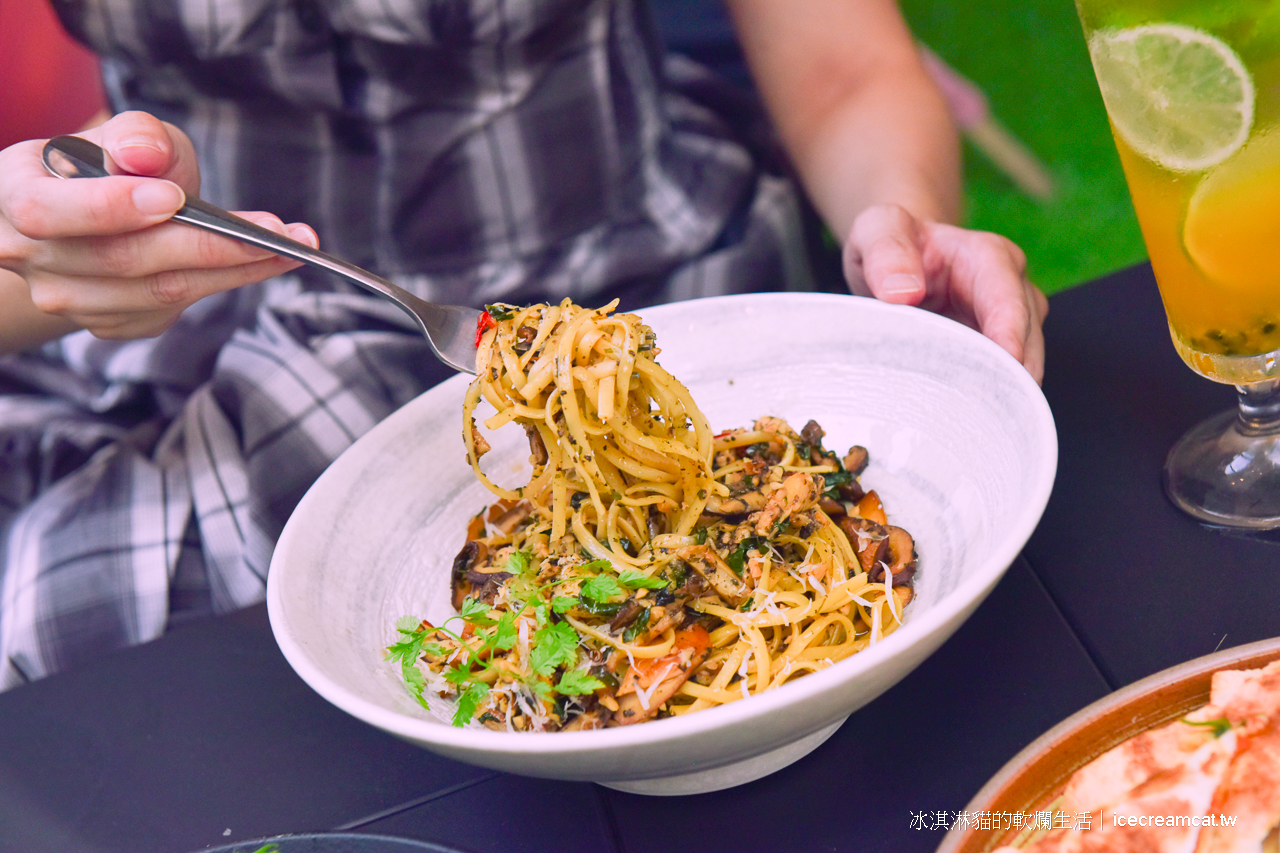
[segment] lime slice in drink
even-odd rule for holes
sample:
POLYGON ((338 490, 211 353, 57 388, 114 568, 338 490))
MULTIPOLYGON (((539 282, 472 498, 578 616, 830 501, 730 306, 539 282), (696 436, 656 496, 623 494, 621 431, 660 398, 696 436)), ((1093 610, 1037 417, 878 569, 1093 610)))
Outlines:
POLYGON ((1272 132, 1259 135, 1232 157, 1210 172, 1199 182, 1189 202, 1184 228, 1184 244, 1189 255, 1208 276, 1221 284, 1238 289, 1273 290, 1280 285, 1280 196, 1280 134, 1272 132))
POLYGON ((1100 29, 1089 38, 1089 49, 1107 112, 1118 134, 1140 155, 1169 170, 1196 171, 1218 164, 1240 148, 1248 137, 1253 120, 1254 88, 1250 75, 1235 52, 1219 39, 1194 27, 1163 23, 1120 29, 1100 29))

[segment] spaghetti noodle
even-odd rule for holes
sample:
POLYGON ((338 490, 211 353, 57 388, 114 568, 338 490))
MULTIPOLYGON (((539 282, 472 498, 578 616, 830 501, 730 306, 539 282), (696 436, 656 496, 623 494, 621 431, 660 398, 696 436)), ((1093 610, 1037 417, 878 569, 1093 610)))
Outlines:
POLYGON ((614 314, 615 303, 590 311, 566 300, 558 305, 491 306, 481 320, 476 378, 464 398, 464 442, 475 474, 499 499, 470 522, 466 542, 452 568, 453 603, 460 613, 439 627, 410 617, 400 622, 401 641, 389 647, 388 656, 399 660, 410 689, 425 706, 427 690, 454 698, 454 724, 474 721, 503 730, 569 730, 624 725, 738 701, 840 661, 886 636, 901 624, 916 566, 914 543, 906 531, 888 524, 876 492, 864 492, 858 480, 868 455, 858 446, 842 458, 822 447, 823 430, 812 420, 798 434, 781 418, 763 417, 750 427, 714 435, 686 388, 658 364, 654 333, 633 314, 614 314), (490 431, 517 422, 528 433, 532 471, 528 484, 510 489, 491 480, 479 463, 489 447, 474 421, 483 400, 495 411, 483 423, 490 431))

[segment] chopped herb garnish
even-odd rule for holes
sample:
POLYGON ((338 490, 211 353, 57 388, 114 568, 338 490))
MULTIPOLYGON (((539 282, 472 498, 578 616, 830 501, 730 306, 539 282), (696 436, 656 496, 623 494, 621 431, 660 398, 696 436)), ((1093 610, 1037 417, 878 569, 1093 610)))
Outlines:
POLYGON ((747 558, 747 552, 751 550, 759 550, 767 546, 765 541, 759 537, 750 536, 743 539, 730 554, 725 557, 726 564, 740 577, 744 572, 747 558))
POLYGON ((642 635, 647 629, 650 621, 651 611, 649 608, 644 608, 636 618, 623 630, 623 638, 625 642, 631 642, 637 637, 642 635))
POLYGON ((821 475, 824 481, 824 496, 838 500, 840 496, 837 487, 841 485, 846 485, 852 483, 854 478, 852 473, 846 470, 825 473, 821 475))

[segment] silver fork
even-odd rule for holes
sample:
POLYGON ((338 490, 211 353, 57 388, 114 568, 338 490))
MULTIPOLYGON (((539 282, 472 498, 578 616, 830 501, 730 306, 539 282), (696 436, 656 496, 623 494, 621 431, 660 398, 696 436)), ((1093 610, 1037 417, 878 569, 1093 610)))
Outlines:
MULTIPOLYGON (((391 282, 343 260, 261 227, 195 197, 188 196, 186 203, 172 218, 178 221, 231 237, 337 274, 393 302, 409 314, 417 323, 436 356, 449 367, 468 373, 475 373, 477 325, 482 313, 474 308, 430 303, 391 282)), ((97 145, 80 137, 62 136, 51 139, 44 147, 42 157, 45 167, 53 174, 62 178, 104 177, 110 174, 105 167, 105 152, 97 145)))

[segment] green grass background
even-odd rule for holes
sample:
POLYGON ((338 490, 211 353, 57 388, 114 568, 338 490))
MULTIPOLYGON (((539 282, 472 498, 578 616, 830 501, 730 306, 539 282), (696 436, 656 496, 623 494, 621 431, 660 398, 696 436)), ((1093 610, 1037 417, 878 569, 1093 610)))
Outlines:
POLYGON ((1068 0, 901 0, 901 9, 918 38, 986 93, 994 117, 1034 152, 1056 178, 1056 193, 1048 201, 1038 201, 1024 194, 977 149, 965 143, 966 225, 1005 234, 1027 251, 1029 277, 1050 294, 1147 258, 1109 129, 1073 3, 1068 0))

